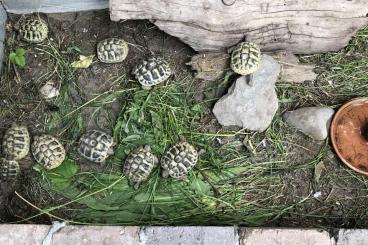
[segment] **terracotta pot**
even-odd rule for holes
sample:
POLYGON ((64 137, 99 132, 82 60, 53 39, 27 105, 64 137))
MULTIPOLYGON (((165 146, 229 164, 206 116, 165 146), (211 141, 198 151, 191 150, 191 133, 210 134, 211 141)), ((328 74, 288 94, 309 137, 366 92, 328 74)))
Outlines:
POLYGON ((349 167, 357 172, 368 175, 368 96, 363 98, 357 98, 348 102, 341 107, 334 116, 332 122, 330 131, 331 135, 332 144, 339 158, 349 167))

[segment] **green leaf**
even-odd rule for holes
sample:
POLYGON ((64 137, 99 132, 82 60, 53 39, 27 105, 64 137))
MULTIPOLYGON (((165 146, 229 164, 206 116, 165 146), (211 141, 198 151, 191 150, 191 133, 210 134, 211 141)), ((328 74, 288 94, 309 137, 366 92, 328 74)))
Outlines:
POLYGON ((192 179, 190 186, 197 194, 209 194, 211 190, 211 188, 210 184, 207 183, 202 180, 196 176, 196 177, 192 179))
POLYGON ((25 52, 26 51, 22 48, 17 48, 15 51, 16 55, 19 56, 24 56, 25 52))
POLYGON ((79 171, 79 167, 73 160, 67 159, 58 167, 47 172, 46 171, 46 175, 49 180, 52 184, 56 190, 60 191, 64 190, 70 186, 71 182, 71 178, 79 171))
POLYGON ((15 57, 17 56, 15 52, 11 52, 9 55, 9 60, 13 63, 15 63, 15 57))
POLYGON ((14 60, 16 65, 21 66, 19 67, 24 67, 25 65, 25 57, 23 56, 15 56, 14 60))
POLYGON ((70 186, 71 182, 71 180, 69 179, 61 178, 57 176, 56 177, 50 178, 50 181, 54 187, 57 191, 62 191, 66 189, 70 186))
POLYGON ((48 175, 53 176, 59 176, 65 178, 70 178, 76 174, 79 170, 79 167, 74 160, 68 159, 66 159, 60 166, 47 172, 48 175))

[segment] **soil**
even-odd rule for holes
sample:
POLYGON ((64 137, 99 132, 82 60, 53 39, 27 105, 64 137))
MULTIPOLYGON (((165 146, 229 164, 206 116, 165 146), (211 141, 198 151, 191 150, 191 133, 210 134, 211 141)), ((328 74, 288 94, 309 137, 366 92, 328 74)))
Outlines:
MULTIPOLYGON (((108 13, 104 11, 88 11, 90 12, 40 15, 49 23, 50 37, 59 50, 69 54, 70 61, 78 59, 79 53, 86 55, 94 54, 98 42, 109 37, 121 37, 129 43, 129 58, 120 64, 103 64, 95 58, 93 63, 89 69, 78 69, 71 77, 57 69, 55 64, 51 62, 45 48, 41 45, 32 46, 16 39, 14 27, 20 16, 10 14, 7 26, 7 55, 11 49, 22 47, 26 49, 27 66, 23 69, 6 64, 0 87, 0 108, 7 108, 1 113, 0 130, 0 138, 13 121, 27 125, 33 135, 50 130, 47 121, 58 108, 39 97, 38 90, 45 82, 51 80, 58 84, 69 82, 74 92, 73 101, 79 105, 107 91, 119 90, 132 81, 131 71, 136 63, 151 54, 163 56, 169 62, 177 81, 194 76, 189 67, 185 65, 196 52, 175 38, 163 33, 148 21, 126 21, 119 23, 110 21, 108 13)), ((336 158, 332 150, 327 146, 327 156, 319 160, 325 165, 320 180, 316 182, 314 176, 314 164, 309 167, 298 170, 298 166, 313 160, 324 146, 325 142, 317 142, 285 126, 283 129, 288 141, 283 143, 291 153, 287 159, 294 167, 289 171, 284 171, 283 183, 285 187, 278 200, 281 203, 294 203, 314 195, 315 197, 292 207, 290 212, 268 225, 275 226, 296 226, 361 227, 367 224, 361 216, 359 220, 343 218, 352 217, 362 213, 354 209, 350 210, 351 206, 357 207, 361 203, 367 201, 365 189, 362 182, 353 182, 347 178, 342 182, 349 173, 336 158)), ((27 217, 37 210, 20 204, 19 197, 13 194, 15 189, 28 199, 42 204, 42 197, 32 196, 33 190, 27 189, 29 180, 34 173, 31 169, 33 162, 30 156, 20 162, 22 171, 22 180, 18 187, 1 186, 0 207, 0 220, 7 221, 27 217)), ((86 106, 83 111, 83 130, 95 128, 111 129, 124 101, 111 101, 96 113, 95 108, 86 106)), ((198 81, 198 92, 193 99, 200 101, 204 100, 213 102, 225 92, 230 83, 225 84, 198 81), (212 92, 201 93, 207 87, 215 87, 212 92)), ((260 142, 265 142, 264 146, 260 143, 255 158, 259 156, 277 158, 278 150, 272 147, 264 133, 260 142)), ((209 132, 217 132, 221 127, 210 112, 201 120, 202 124, 199 130, 209 132)), ((72 148, 75 139, 64 138, 62 131, 59 135, 68 149, 72 148)), ((226 140, 245 142, 243 137, 226 138, 226 140)), ((31 222, 49 222, 46 217, 31 222)))

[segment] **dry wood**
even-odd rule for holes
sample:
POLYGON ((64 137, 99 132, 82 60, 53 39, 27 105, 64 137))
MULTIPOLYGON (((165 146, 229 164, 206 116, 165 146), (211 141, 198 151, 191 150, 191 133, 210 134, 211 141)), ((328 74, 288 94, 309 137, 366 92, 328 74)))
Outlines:
POLYGON ((367 0, 258 0, 110 0, 111 20, 118 21, 124 19, 149 19, 161 29, 169 34, 177 37, 198 51, 220 50, 232 46, 245 38, 259 44, 263 51, 288 50, 294 53, 312 53, 338 50, 345 46, 357 30, 368 23, 368 7, 367 0))

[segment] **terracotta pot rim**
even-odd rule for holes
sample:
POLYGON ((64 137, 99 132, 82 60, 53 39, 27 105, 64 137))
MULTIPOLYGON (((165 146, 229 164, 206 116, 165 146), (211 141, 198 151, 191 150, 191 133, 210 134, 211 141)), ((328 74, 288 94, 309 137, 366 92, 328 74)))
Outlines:
POLYGON ((341 106, 335 114, 331 123, 330 132, 330 138, 335 152, 343 163, 351 169, 355 171, 364 175, 368 176, 368 171, 364 171, 358 168, 353 165, 343 157, 337 146, 334 135, 335 135, 336 131, 337 120, 341 117, 340 116, 345 109, 358 102, 364 102, 362 103, 368 102, 368 97, 360 97, 352 99, 341 106))

